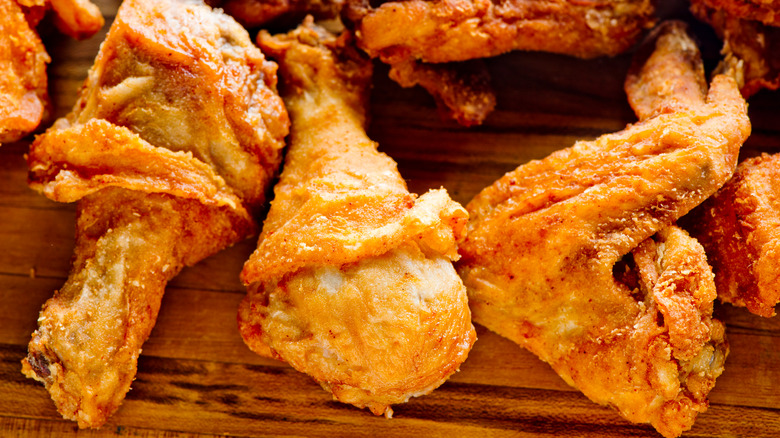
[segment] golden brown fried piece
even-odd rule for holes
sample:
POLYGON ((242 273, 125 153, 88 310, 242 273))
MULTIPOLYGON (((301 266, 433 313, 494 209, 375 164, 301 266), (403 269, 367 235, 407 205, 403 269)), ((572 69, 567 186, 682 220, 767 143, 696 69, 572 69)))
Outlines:
POLYGON ((480 124, 493 109, 495 97, 486 80, 487 72, 460 73, 458 65, 434 66, 429 64, 447 63, 495 56, 513 50, 547 51, 587 58, 622 53, 636 42, 644 29, 652 26, 654 9, 652 0, 610 0, 595 2, 583 2, 572 0, 445 0, 441 1, 423 0, 388 1, 375 8, 366 0, 348 1, 343 16, 355 31, 359 46, 371 55, 391 65, 395 80, 405 87, 419 83, 435 96, 441 112, 468 126, 480 124))
POLYGON ((98 55, 73 112, 33 142, 28 159, 31 186, 58 202, 78 201, 77 240, 72 270, 66 284, 44 305, 23 366, 24 374, 44 383, 61 414, 85 427, 99 427, 118 408, 136 374, 137 358, 154 325, 166 283, 183 268, 253 233, 258 227, 252 218, 265 202, 265 192, 278 167, 289 122, 281 99, 276 93, 276 65, 265 60, 244 29, 229 17, 194 0, 125 0, 98 55))
POLYGON ((767 317, 775 315, 775 306, 780 300, 780 284, 778 280, 780 260, 780 235, 780 196, 777 191, 780 186, 780 155, 764 155, 745 160, 739 164, 733 178, 713 196, 685 218, 686 226, 705 248, 714 270, 719 299, 737 306, 746 306, 750 312, 767 317))
POLYGON ((465 210, 440 188, 419 197, 409 193, 392 160, 378 151, 364 131, 366 101, 372 63, 359 55, 344 37, 337 39, 308 22, 289 34, 273 37, 261 32, 259 42, 264 51, 278 58, 285 87, 283 93, 292 121, 290 144, 279 184, 255 252, 246 263, 241 277, 250 289, 239 310, 239 327, 245 342, 256 353, 280 359, 312 377, 341 402, 369 408, 375 414, 393 415, 390 405, 407 401, 410 397, 424 395, 441 385, 464 362, 475 338, 464 286, 450 262, 458 257, 456 247, 467 218, 465 210))
MULTIPOLYGON (((0 69, 3 73, 0 79, 0 144, 18 140, 36 129, 41 122, 47 118, 50 107, 47 85, 46 66, 50 59, 34 27, 42 17, 50 2, 43 0, 0 0, 0 69)), ((53 0, 50 5, 56 10, 55 22, 60 30, 69 35, 80 38, 91 36, 103 26, 103 18, 96 6, 86 0, 71 1, 63 0, 53 0)))
MULTIPOLYGON (((716 76, 707 95, 673 95, 672 101, 639 95, 631 96, 640 117, 646 118, 624 130, 556 152, 545 159, 520 166, 477 195, 467 207, 471 216, 458 267, 467 287, 475 321, 529 349, 552 366, 561 377, 595 402, 615 407, 629 421, 649 423, 665 436, 676 436, 691 427, 697 414, 708 407, 706 396, 721 372, 727 351, 721 322, 711 319, 714 283, 701 246, 671 224, 717 190, 732 175, 740 147, 751 131, 745 104, 732 78, 716 76)), ((655 38, 655 49, 642 68, 635 68, 626 88, 629 94, 681 89, 696 90, 702 80, 689 73, 667 77, 656 72, 696 70, 700 63, 676 52, 695 48, 679 24, 668 24, 655 38)))
POLYGON ((0 77, 0 144, 15 141, 33 131, 47 115, 50 106, 47 87, 46 65, 50 60, 38 35, 30 26, 21 8, 15 0, 0 0, 0 38, 0 68, 3 73, 0 77))
POLYGON ((243 25, 249 28, 255 28, 268 25, 289 25, 300 22, 306 15, 311 15, 318 20, 337 18, 346 0, 209 0, 206 2, 215 7, 221 7, 243 25))
POLYGON ((496 97, 490 82, 490 75, 485 64, 480 60, 474 60, 456 63, 436 64, 429 64, 408 60, 391 65, 389 77, 403 87, 411 87, 419 85, 426 89, 435 99, 442 118, 454 120, 464 126, 480 125, 496 106, 496 97))
MULTIPOLYGON (((728 7, 729 2, 713 2, 724 9, 711 8, 711 2, 700 0, 692 0, 691 9, 696 17, 710 24, 724 42, 723 52, 724 58, 718 69, 722 72, 738 77, 741 93, 747 98, 764 89, 775 90, 780 88, 780 28, 775 20, 767 20, 766 24, 754 19, 732 14, 740 12, 728 7)), ((768 3, 763 6, 772 10, 780 18, 780 5, 768 3)))
POLYGON ((651 0, 611 0, 596 2, 583 2, 571 0, 519 0, 501 1, 479 0, 413 0, 385 2, 373 9, 366 0, 347 3, 346 17, 355 28, 359 46, 371 55, 391 64, 409 59, 438 63, 495 56, 513 50, 531 50, 565 54, 585 58, 621 53, 633 45, 639 38, 643 30, 652 25, 654 9, 651 0))

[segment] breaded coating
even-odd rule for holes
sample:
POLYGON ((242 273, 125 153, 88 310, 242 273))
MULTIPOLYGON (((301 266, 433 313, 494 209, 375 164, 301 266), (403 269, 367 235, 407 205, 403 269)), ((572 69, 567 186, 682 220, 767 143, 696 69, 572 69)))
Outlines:
POLYGON ((338 400, 391 417, 391 405, 405 402, 411 397, 427 394, 445 381, 466 358, 476 337, 463 284, 452 266, 467 218, 464 207, 451 200, 444 189, 433 190, 419 197, 409 192, 392 159, 377 151, 377 146, 365 133, 365 108, 372 64, 350 45, 347 34, 337 39, 309 21, 291 33, 273 37, 261 31, 259 45, 279 61, 284 87, 282 92, 292 120, 290 143, 282 174, 256 250, 244 267, 241 278, 250 288, 239 309, 239 327, 245 343, 258 354, 274 357, 313 377, 338 400))
POLYGON ((716 76, 705 96, 694 93, 675 94, 670 101, 640 95, 664 90, 697 90, 702 80, 689 72, 668 77, 655 72, 684 72, 699 65, 676 51, 693 47, 679 22, 664 25, 651 41, 655 48, 649 57, 641 55, 626 86, 632 102, 638 102, 637 113, 644 119, 622 131, 582 142, 516 168, 477 195, 468 205, 470 220, 458 267, 466 285, 475 321, 527 348, 549 364, 563 379, 597 403, 612 406, 631 422, 651 423, 663 436, 674 437, 691 427, 697 414, 707 409, 707 394, 722 371, 727 349, 723 324, 711 317, 715 286, 701 246, 672 224, 716 191, 732 175, 741 146, 751 132, 746 105, 732 77, 716 76))
POLYGON ((254 218, 265 202, 267 188, 277 172, 289 122, 282 100, 276 93, 276 64, 266 61, 243 28, 231 18, 193 0, 125 0, 98 55, 73 111, 32 143, 28 159, 30 186, 60 203, 78 201, 77 238, 73 266, 67 282, 44 306, 22 367, 24 374, 44 383, 63 417, 78 421, 80 427, 100 427, 118 407, 134 379, 139 354, 154 325, 166 283, 182 269, 257 231, 254 218))

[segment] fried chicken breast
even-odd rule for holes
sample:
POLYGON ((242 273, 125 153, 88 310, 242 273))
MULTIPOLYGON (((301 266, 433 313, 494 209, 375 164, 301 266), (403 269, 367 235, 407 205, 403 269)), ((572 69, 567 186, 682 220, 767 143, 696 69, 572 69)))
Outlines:
POLYGON ((652 424, 663 436, 674 437, 691 427, 697 414, 708 407, 706 396, 721 372, 727 352, 723 324, 712 318, 712 302, 715 296, 712 274, 700 245, 673 223, 712 194, 732 175, 740 147, 751 131, 745 104, 732 77, 715 76, 708 91, 702 89, 703 77, 697 48, 678 23, 664 25, 651 41, 650 49, 641 52, 625 86, 641 122, 591 141, 581 141, 546 158, 521 165, 478 194, 468 205, 470 220, 458 267, 467 287, 474 320, 526 348, 550 364, 559 375, 593 401, 616 408, 627 420, 652 424))
POLYGON ((231 18, 193 0, 128 0, 123 3, 72 112, 33 142, 28 158, 30 185, 55 201, 78 202, 75 259, 67 282, 43 307, 23 365, 24 375, 43 382, 63 417, 77 421, 81 427, 99 427, 119 407, 134 378, 141 347, 152 331, 167 281, 183 268, 256 232, 255 217, 265 201, 266 191, 277 170, 289 122, 282 100, 276 93, 276 65, 265 60, 244 29, 231 18))
POLYGON ((452 375, 466 358, 475 340, 465 289, 452 265, 467 217, 464 208, 450 199, 445 190, 433 190, 419 197, 409 193, 391 158, 377 151, 377 146, 365 133, 365 108, 372 64, 348 44, 347 36, 337 39, 308 22, 289 34, 272 37, 262 31, 258 42, 265 52, 279 60, 284 87, 282 91, 292 122, 289 148, 279 182, 255 252, 245 264, 241 279, 250 287, 239 309, 239 329, 247 345, 258 354, 274 357, 313 377, 338 400, 391 417, 393 405, 430 392, 452 375))

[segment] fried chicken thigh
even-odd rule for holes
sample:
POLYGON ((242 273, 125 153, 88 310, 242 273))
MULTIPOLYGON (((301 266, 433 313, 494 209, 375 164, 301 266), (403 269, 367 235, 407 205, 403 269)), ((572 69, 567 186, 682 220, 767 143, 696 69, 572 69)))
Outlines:
POLYGON ((565 380, 595 402, 615 407, 627 420, 651 424, 662 434, 670 438, 691 427, 697 414, 708 407, 706 396, 722 370, 727 350, 723 324, 711 317, 715 293, 712 274, 700 245, 672 223, 715 192, 732 175, 740 147, 751 132, 745 104, 732 77, 716 76, 706 92, 697 48, 678 23, 663 25, 647 50, 642 50, 625 87, 641 120, 622 131, 575 144, 544 159, 523 164, 481 192, 468 205, 470 220, 458 267, 466 285, 475 321, 527 348, 549 364, 565 380))
POLYGON ((255 353, 280 359, 312 377, 341 402, 369 408, 375 414, 393 415, 391 405, 407 401, 410 397, 424 395, 441 385, 464 361, 475 339, 465 288, 452 265, 467 218, 465 210, 439 188, 419 197, 409 193, 393 162, 367 136, 363 127, 372 64, 349 45, 346 34, 338 39, 308 22, 289 34, 273 37, 261 32, 259 42, 264 51, 278 59, 284 86, 282 91, 292 122, 289 150, 279 184, 255 252, 245 265, 241 278, 250 288, 239 309, 239 328, 246 343, 255 353))
POLYGON ((28 158, 31 186, 57 202, 78 201, 75 257, 70 275, 64 286, 44 306, 23 363, 24 374, 44 383, 61 414, 85 427, 99 427, 118 408, 135 376, 139 354, 154 325, 166 283, 183 268, 256 232, 254 217, 265 202, 266 190, 278 167, 289 121, 281 99, 276 93, 276 65, 265 60, 244 29, 231 18, 194 0, 126 0, 121 7, 73 110, 33 143, 28 158))
POLYGON ((18 0, 0 0, 0 69, 3 73, 0 77, 0 144, 16 141, 35 130, 48 116, 50 106, 47 85, 46 65, 51 61, 35 28, 49 6, 54 8, 57 27, 65 34, 81 39, 90 36, 97 32, 103 25, 103 18, 96 6, 86 0, 55 0, 51 2, 43 0, 22 1, 18 0))
POLYGON ((780 155, 764 155, 744 160, 739 164, 733 178, 720 190, 685 218, 686 227, 703 245, 715 272, 718 295, 722 301, 747 308, 752 313, 767 317, 776 315, 775 307, 780 300, 780 283, 777 278, 780 273, 780 259, 778 255, 780 222, 780 155))

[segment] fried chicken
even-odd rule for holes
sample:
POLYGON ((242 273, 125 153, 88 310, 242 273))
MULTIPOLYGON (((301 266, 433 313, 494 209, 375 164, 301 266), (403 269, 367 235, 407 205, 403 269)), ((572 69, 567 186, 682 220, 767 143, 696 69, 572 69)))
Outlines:
POLYGON ((518 167, 478 194, 468 205, 470 220, 458 267, 466 285, 475 321, 527 348, 549 364, 565 380, 595 402, 615 407, 627 420, 651 424, 662 434, 670 438, 691 427, 697 414, 707 409, 707 394, 722 371, 727 350, 723 324, 711 317, 715 286, 701 246, 672 223, 715 192, 732 175, 740 147, 751 131, 745 104, 732 77, 715 76, 708 92, 702 90, 701 65, 695 45, 685 34, 680 24, 665 24, 655 37, 649 54, 642 50, 625 87, 641 120, 622 131, 586 141, 518 167))
POLYGON ((581 2, 570 0, 445 0, 441 1, 421 0, 387 1, 375 7, 366 0, 348 1, 343 16, 355 32, 360 48, 390 65, 400 85, 420 83, 436 98, 441 112, 468 126, 482 123, 495 105, 495 97, 488 80, 478 79, 487 76, 487 72, 471 73, 458 72, 459 66, 450 64, 446 68, 434 65, 490 57, 514 50, 544 51, 588 58, 605 55, 615 55, 626 50, 636 42, 644 29, 652 26, 654 9, 652 0, 610 0, 598 2, 581 2), (475 76, 475 81, 461 79, 475 76))
POLYGON ((34 29, 49 7, 55 8, 55 23, 62 32, 77 38, 90 37, 103 26, 103 18, 96 6, 86 0, 69 1, 65 0, 54 0, 50 2, 43 0, 0 0, 0 54, 0 68, 3 72, 0 82, 0 144, 18 140, 35 130, 43 120, 47 118, 51 106, 48 95, 46 69, 50 59, 40 38, 34 29))
POLYGON ((685 225, 704 247, 715 272, 718 295, 722 301, 747 308, 752 313, 767 317, 775 315, 775 306, 780 300, 780 285, 778 281, 778 247, 780 239, 777 234, 780 217, 777 188, 780 183, 780 155, 764 155, 744 160, 739 164, 733 178, 726 183, 724 187, 685 218, 685 225))
POLYGON ((528 50, 552 52, 586 58, 623 53, 639 39, 643 30, 652 25, 654 9, 651 0, 612 0, 597 2, 582 2, 571 0, 515 0, 505 1, 475 0, 448 0, 438 1, 422 0, 388 1, 373 9, 367 0, 348 2, 345 16, 355 29, 359 46, 371 55, 391 64, 408 59, 413 59, 436 63, 491 57, 513 50, 528 50))
POLYGON ((30 185, 55 201, 78 203, 75 257, 70 275, 64 286, 44 305, 23 364, 24 375, 43 382, 62 415, 84 427, 99 427, 118 408, 133 381, 141 348, 153 328, 166 283, 183 268, 254 233, 258 228, 253 218, 265 203, 266 190, 278 167, 289 121, 281 99, 276 93, 276 64, 266 61, 243 28, 230 17, 192 0, 125 0, 98 55, 72 113, 58 122, 32 144, 28 158, 30 185))
POLYGON ((724 41, 723 52, 724 58, 718 69, 722 72, 733 75, 739 75, 738 79, 743 96, 748 98, 762 89, 777 90, 780 86, 780 26, 780 3, 774 2, 761 3, 758 9, 748 6, 756 4, 734 0, 724 1, 691 0, 691 9, 696 17, 710 24, 724 41))
POLYGON ((393 415, 391 405, 405 402, 411 397, 427 394, 445 381, 465 359, 475 339, 465 288, 450 262, 458 258, 456 243, 462 236, 467 217, 463 207, 451 200, 444 189, 433 190, 420 197, 409 193, 391 158, 377 151, 377 145, 364 133, 366 99, 371 75, 371 63, 350 46, 346 34, 338 39, 307 22, 292 33, 273 37, 261 31, 259 43, 263 50, 278 59, 284 86, 282 90, 292 121, 289 149, 279 183, 256 250, 244 267, 242 278, 249 290, 239 309, 239 329, 246 344, 258 354, 274 357, 313 377, 339 401, 370 409, 375 414, 393 415))

